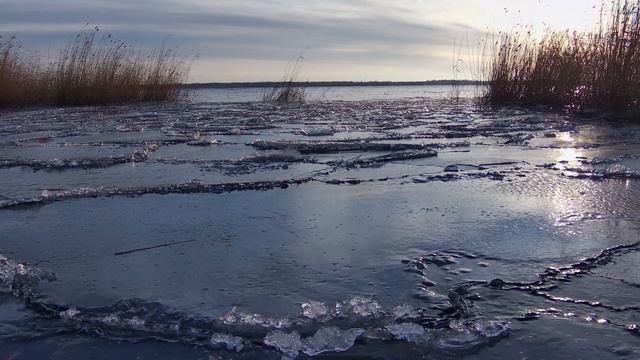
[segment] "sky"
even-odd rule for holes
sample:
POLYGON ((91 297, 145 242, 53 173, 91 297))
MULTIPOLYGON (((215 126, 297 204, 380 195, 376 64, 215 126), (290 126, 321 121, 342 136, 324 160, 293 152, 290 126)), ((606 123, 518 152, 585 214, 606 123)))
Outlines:
POLYGON ((45 59, 56 55, 57 50, 77 32, 97 26, 104 33, 138 46, 158 46, 165 40, 191 63, 190 82, 272 81, 281 79, 286 65, 303 56, 300 80, 321 81, 341 80, 360 81, 415 81, 453 78, 454 44, 462 42, 466 52, 474 53, 474 44, 502 31, 525 25, 538 29, 588 29, 597 21, 601 0, 344 0, 225 0, 0 0, 0 35, 5 37, 15 35, 25 49, 32 49, 45 59))

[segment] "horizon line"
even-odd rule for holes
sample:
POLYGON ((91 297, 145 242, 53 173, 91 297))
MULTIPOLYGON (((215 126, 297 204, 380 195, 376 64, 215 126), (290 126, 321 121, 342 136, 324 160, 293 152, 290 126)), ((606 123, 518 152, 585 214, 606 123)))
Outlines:
POLYGON ((302 87, 329 87, 352 86, 409 86, 432 85, 483 85, 487 83, 486 81, 476 80, 464 80, 443 79, 439 80, 407 81, 314 81, 297 81, 293 82, 283 81, 255 81, 233 82, 197 82, 181 84, 185 87, 192 88, 231 88, 254 87, 262 88, 263 87, 275 87, 290 84, 302 87))

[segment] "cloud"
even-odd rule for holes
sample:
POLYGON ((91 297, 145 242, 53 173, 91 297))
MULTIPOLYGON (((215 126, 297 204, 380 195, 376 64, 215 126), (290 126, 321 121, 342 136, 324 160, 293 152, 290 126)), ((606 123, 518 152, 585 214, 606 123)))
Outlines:
POLYGON ((278 78, 286 62, 304 52, 312 68, 325 69, 317 75, 330 73, 338 79, 359 80, 363 78, 387 80, 402 76, 402 80, 427 74, 440 78, 447 77, 450 72, 451 52, 454 37, 463 33, 479 36, 480 32, 469 26, 445 21, 428 21, 415 10, 421 1, 390 2, 357 0, 313 2, 316 4, 291 0, 237 0, 233 2, 194 0, 91 1, 75 0, 48 1, 44 0, 4 0, 0 14, 0 34, 16 34, 25 43, 25 47, 33 46, 41 49, 59 46, 82 28, 97 26, 118 38, 138 44, 156 45, 167 37, 185 53, 199 54, 194 66, 194 80, 250 80, 244 74, 263 74, 259 80, 278 78), (259 67, 260 71, 238 71, 243 66, 259 67), (340 63, 340 71, 330 68, 340 63), (216 71, 207 69, 215 65, 216 71), (431 66, 429 70, 419 70, 431 66))

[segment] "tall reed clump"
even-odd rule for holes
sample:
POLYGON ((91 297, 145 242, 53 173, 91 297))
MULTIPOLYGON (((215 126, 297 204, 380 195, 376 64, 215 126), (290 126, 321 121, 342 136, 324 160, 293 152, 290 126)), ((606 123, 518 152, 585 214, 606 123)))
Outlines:
POLYGON ((290 64, 286 67, 282 82, 267 91, 263 95, 263 102, 277 103, 281 104, 292 103, 303 103, 306 99, 306 87, 300 84, 298 80, 303 58, 301 55, 293 64, 290 64))
POLYGON ((98 28, 93 31, 83 32, 79 34, 63 48, 57 58, 48 62, 43 62, 32 56, 25 55, 13 38, 0 43, 0 106, 41 105, 101 105, 121 103, 160 101, 173 101, 179 98, 182 84, 188 75, 188 67, 182 59, 178 58, 173 49, 166 48, 166 44, 155 50, 134 49, 121 41, 113 40, 110 35, 98 39, 98 28))
POLYGON ((535 39, 530 31, 516 31, 501 35, 495 45, 488 68, 488 90, 485 98, 492 104, 505 104, 505 103, 552 106, 557 108, 615 110, 640 110, 640 0, 613 0, 604 3, 600 11, 600 22, 594 30, 586 32, 570 31, 548 31, 541 39, 535 39))
POLYGON ((45 75, 37 62, 31 58, 20 57, 21 48, 15 41, 14 37, 7 39, 0 38, 0 107, 28 104, 42 101, 42 96, 41 89, 45 88, 48 81, 45 75))

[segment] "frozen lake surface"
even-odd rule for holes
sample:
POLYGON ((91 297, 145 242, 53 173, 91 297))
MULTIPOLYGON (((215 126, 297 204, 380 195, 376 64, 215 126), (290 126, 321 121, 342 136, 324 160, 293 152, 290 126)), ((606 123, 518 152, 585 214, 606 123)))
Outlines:
POLYGON ((0 356, 9 359, 82 359, 86 358, 201 359, 359 358, 364 359, 460 358, 475 359, 638 359, 640 348, 640 127, 521 108, 490 109, 477 106, 468 87, 459 103, 448 99, 448 87, 362 87, 311 89, 306 104, 282 106, 257 102, 261 89, 192 90, 188 101, 175 104, 7 111, 0 113, 0 356))

